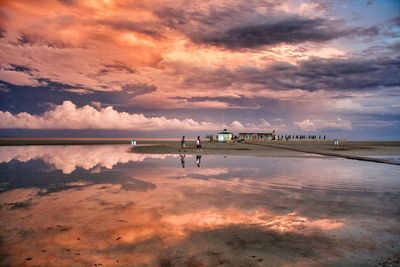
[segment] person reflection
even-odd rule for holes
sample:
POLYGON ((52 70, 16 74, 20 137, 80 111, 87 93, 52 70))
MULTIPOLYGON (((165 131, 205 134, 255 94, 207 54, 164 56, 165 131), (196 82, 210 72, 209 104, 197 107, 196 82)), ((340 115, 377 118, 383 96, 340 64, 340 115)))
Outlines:
POLYGON ((196 162, 198 167, 200 167, 201 161, 201 155, 197 155, 196 158, 196 162))
POLYGON ((183 154, 180 154, 181 160, 182 169, 183 168, 185 168, 185 156, 187 155, 183 154))

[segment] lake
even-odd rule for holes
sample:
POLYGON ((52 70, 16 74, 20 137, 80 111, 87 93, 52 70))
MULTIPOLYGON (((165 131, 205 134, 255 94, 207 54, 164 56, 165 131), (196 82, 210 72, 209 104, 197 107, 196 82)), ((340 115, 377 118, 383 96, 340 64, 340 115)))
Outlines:
POLYGON ((0 266, 11 266, 378 266, 400 266, 400 167, 378 163, 306 155, 298 158, 272 158, 214 155, 193 155, 137 154, 128 152, 130 146, 122 145, 30 146, 0 147, 0 266))

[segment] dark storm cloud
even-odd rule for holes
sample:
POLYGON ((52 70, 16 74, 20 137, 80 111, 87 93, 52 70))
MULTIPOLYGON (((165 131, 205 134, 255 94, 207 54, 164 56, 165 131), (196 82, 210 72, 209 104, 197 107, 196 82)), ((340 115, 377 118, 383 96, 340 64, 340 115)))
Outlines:
POLYGON ((216 33, 210 36, 198 37, 197 41, 208 44, 219 46, 223 46, 227 48, 255 48, 266 45, 273 45, 283 43, 293 44, 308 41, 321 42, 331 40, 348 34, 345 31, 341 32, 335 31, 324 19, 310 19, 298 17, 294 18, 288 18, 284 20, 275 22, 268 22, 261 24, 235 27, 221 33, 216 33))
POLYGON ((350 35, 355 35, 359 36, 367 35, 369 36, 378 34, 379 30, 375 27, 363 28, 345 28, 342 21, 329 20, 322 18, 310 18, 298 15, 293 15, 274 9, 276 5, 268 3, 264 6, 268 11, 267 15, 258 12, 259 5, 248 3, 242 3, 227 7, 219 7, 211 6, 206 9, 192 10, 168 8, 163 8, 155 11, 155 15, 159 17, 162 25, 176 30, 186 35, 193 41, 197 43, 222 47, 229 49, 252 49, 264 46, 274 45, 282 43, 295 44, 309 41, 312 42, 323 42, 350 35))
POLYGON ((269 65, 265 68, 249 67, 243 67, 233 70, 224 68, 203 73, 192 71, 192 74, 185 81, 188 85, 205 83, 215 87, 222 84, 229 85, 236 83, 261 85, 265 88, 273 90, 282 90, 299 89, 307 91, 330 90, 335 91, 350 90, 348 91, 371 90, 379 90, 383 88, 400 86, 400 57, 391 59, 387 58, 383 59, 329 59, 313 58, 301 61, 298 65, 291 64, 286 62, 280 62, 269 65))

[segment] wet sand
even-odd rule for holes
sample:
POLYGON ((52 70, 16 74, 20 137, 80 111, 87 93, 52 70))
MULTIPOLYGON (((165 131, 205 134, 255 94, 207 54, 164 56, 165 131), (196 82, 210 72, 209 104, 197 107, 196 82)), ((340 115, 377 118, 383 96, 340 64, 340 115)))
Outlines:
MULTIPOLYGON (((400 142, 396 141, 341 141, 339 146, 334 146, 332 141, 272 141, 270 142, 234 143, 203 142, 203 147, 200 153, 206 154, 240 155, 249 156, 272 157, 308 157, 312 155, 346 158, 347 159, 367 161, 390 164, 400 165, 400 163, 390 157, 400 156, 400 142)), ((195 147, 195 142, 188 142, 186 152, 179 149, 179 142, 174 142, 145 142, 151 144, 151 146, 140 146, 132 148, 132 151, 136 153, 154 153, 161 154, 165 153, 172 154, 180 153, 191 154, 199 154, 195 147)))
MULTIPOLYGON (((366 161, 396 165, 400 165, 400 141, 340 141, 340 146, 334 146, 332 140, 281 141, 259 142, 233 143, 203 142, 203 148, 200 153, 196 150, 194 141, 188 141, 186 151, 179 149, 180 145, 180 141, 166 141, 138 140, 138 146, 131 149, 134 153, 159 154, 187 154, 232 155, 248 156, 269 157, 303 157, 322 156, 346 158, 346 159, 366 161)), ((50 145, 93 145, 116 144, 125 144, 130 146, 130 138, 23 138, 0 138, 0 146, 50 145)))
POLYGON ((268 157, 297 157, 304 156, 304 153, 284 150, 280 148, 257 146, 253 144, 235 143, 228 143, 206 142, 202 142, 202 148, 200 152, 195 148, 195 142, 186 142, 186 149, 180 149, 180 142, 168 141, 170 142, 161 142, 145 142, 150 146, 142 146, 138 146, 131 148, 131 151, 135 153, 176 154, 184 154, 195 155, 199 154, 206 155, 225 155, 227 156, 232 155, 268 157))

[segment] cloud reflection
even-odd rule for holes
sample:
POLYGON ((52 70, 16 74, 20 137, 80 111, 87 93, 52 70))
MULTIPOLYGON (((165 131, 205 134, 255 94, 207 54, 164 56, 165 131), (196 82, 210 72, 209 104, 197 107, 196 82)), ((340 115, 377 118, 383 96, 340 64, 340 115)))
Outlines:
MULTIPOLYGON (((23 258, 12 257, 7 260, 16 265, 23 264, 27 257, 34 255, 35 264, 65 266, 76 261, 84 265, 100 262, 107 265, 117 265, 117 260, 124 265, 157 264, 159 261, 159 252, 165 252, 168 248, 177 246, 179 250, 183 250, 182 243, 191 242, 194 234, 203 232, 222 231, 226 228, 237 227, 237 234, 250 227, 261 235, 284 235, 289 232, 296 235, 301 239, 313 239, 315 234, 334 230, 343 226, 342 222, 326 219, 322 225, 319 220, 314 220, 292 213, 281 216, 260 208, 245 210, 234 207, 227 208, 214 206, 206 208, 194 206, 182 211, 176 201, 174 192, 181 187, 190 188, 195 195, 197 184, 181 181, 174 189, 158 184, 151 194, 141 193, 132 195, 131 192, 122 190, 116 185, 103 189, 98 186, 87 187, 83 190, 70 190, 53 194, 51 198, 38 196, 33 197, 34 205, 27 209, 3 209, 0 223, 2 230, 7 228, 14 233, 7 242, 7 249, 11 251, 22 250, 23 258), (165 206, 158 200, 157 195, 161 195, 166 203, 175 203, 165 206), (16 217, 30 217, 11 224, 9 224, 16 217), (29 236, 33 242, 23 241, 29 236), (82 257, 76 257, 78 252, 82 257), (40 250, 47 250, 42 254, 40 250)), ((23 199, 23 193, 31 199, 33 193, 29 190, 14 190, 2 194, 1 201, 23 199)), ((212 234, 204 241, 211 242, 228 242, 218 249, 231 250, 230 242, 234 242, 237 237, 229 235, 219 240, 218 234, 212 234)), ((205 244, 197 249, 200 254, 213 249, 213 245, 205 244)), ((231 265, 233 256, 224 255, 231 265)), ((206 263, 206 258, 199 257, 198 261, 206 263)), ((253 257, 248 257, 247 263, 254 261, 253 257)), ((171 261, 178 260, 172 256, 171 261)), ((185 198, 179 201, 188 202, 185 198)), ((295 256, 301 259, 301 254, 295 256)), ((245 234, 242 238, 247 238, 245 234)))
POLYGON ((129 150, 126 145, 117 146, 97 145, 96 146, 89 145, 85 146, 30 146, 8 147, 0 147, 0 163, 4 162, 7 163, 13 160, 17 160, 22 162, 26 162, 35 159, 40 159, 60 170, 65 174, 70 174, 79 167, 86 170, 90 170, 97 166, 109 169, 112 169, 117 163, 137 162, 141 162, 147 159, 166 159, 164 158, 174 155, 160 154, 141 154, 125 153, 129 150))
MULTIPOLYGON (((104 266, 194 266, 239 265, 248 266, 261 265, 267 262, 273 265, 343 265, 348 259, 346 255, 350 251, 360 265, 368 260, 375 261, 398 241, 397 220, 393 216, 398 207, 397 203, 389 200, 396 196, 398 185, 395 169, 390 166, 383 169, 372 164, 341 160, 306 158, 301 159, 203 156, 201 168, 197 167, 196 156, 186 155, 186 166, 182 169, 180 156, 132 163, 132 155, 123 152, 120 146, 112 146, 106 151, 101 145, 94 148, 80 146, 78 153, 82 161, 88 153, 113 155, 112 151, 120 151, 120 161, 126 160, 124 164, 111 164, 109 169, 101 169, 95 174, 83 168, 68 174, 57 173, 41 183, 50 183, 58 179, 69 188, 40 195, 40 188, 29 182, 46 175, 43 165, 19 162, 1 163, 3 174, 22 183, 0 193, 0 234, 3 238, 0 254, 8 253, 1 263, 17 266, 25 265, 28 257, 33 265, 70 266, 93 266, 100 263, 104 266), (376 174, 392 169, 377 187, 376 174), (25 164, 31 172, 18 173, 25 164), (383 233, 386 237, 384 242, 378 237, 383 233), (313 166, 319 166, 322 170, 316 172, 313 166), (341 171, 333 172, 340 165, 341 171), (385 225, 380 223, 385 217, 385 225)), ((56 149, 53 156, 65 147, 36 147, 43 150, 41 155, 50 159, 48 149, 56 149)), ((55 165, 54 161, 43 161, 55 165)), ((9 162, 16 156, 9 156, 9 162)))

